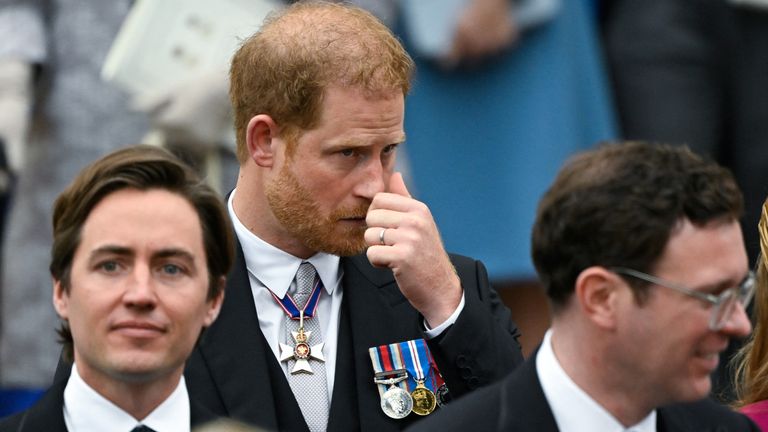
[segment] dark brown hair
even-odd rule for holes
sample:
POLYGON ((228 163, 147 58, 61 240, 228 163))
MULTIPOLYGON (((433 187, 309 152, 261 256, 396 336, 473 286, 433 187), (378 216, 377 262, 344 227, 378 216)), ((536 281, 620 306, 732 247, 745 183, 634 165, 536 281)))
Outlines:
MULTIPOLYGON (((742 195, 731 173, 726 169, 691 152, 687 147, 641 142, 627 142, 603 145, 574 157, 566 163, 540 202, 532 234, 532 255, 535 266, 556 312, 569 299, 579 273, 590 266, 622 266, 650 273, 661 255, 677 223, 686 218, 698 227, 714 220, 731 221, 740 218, 743 207, 742 195)), ((646 285, 633 280, 628 281, 641 301, 646 285)))
MULTIPOLYGON (((105 156, 83 169, 55 201, 53 215, 53 240, 50 269, 52 277, 60 282, 65 292, 69 293, 71 267, 75 252, 80 243, 82 228, 92 209, 109 194, 122 189, 135 189, 139 190, 162 189, 179 195, 188 201, 196 211, 200 220, 209 276, 208 300, 216 298, 222 289, 220 282, 230 269, 234 255, 234 247, 232 230, 228 215, 222 199, 215 191, 205 184, 191 168, 165 150, 154 146, 138 145, 119 150, 105 156)), ((63 322, 59 331, 64 347, 64 357, 72 361, 72 336, 67 324, 63 322)))

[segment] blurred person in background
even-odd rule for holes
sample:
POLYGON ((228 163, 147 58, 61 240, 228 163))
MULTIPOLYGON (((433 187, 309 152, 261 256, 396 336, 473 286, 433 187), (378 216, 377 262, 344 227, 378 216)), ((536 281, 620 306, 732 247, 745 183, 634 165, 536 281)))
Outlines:
POLYGON ((758 256, 756 267, 756 286, 755 299, 753 307, 753 317, 754 329, 744 345, 732 359, 734 374, 734 384, 736 399, 734 406, 753 420, 764 431, 768 430, 768 333, 768 270, 766 259, 768 255, 768 200, 764 204, 758 228, 761 252, 758 256))

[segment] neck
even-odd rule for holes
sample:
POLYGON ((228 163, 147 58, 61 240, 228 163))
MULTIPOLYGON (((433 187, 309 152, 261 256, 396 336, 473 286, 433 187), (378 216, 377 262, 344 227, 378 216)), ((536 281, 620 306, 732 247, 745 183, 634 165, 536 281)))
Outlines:
MULTIPOLYGON (((235 195, 233 199, 233 209, 241 223, 252 233, 262 240, 283 251, 301 259, 306 259, 312 256, 317 252, 309 248, 301 241, 286 231, 273 214, 267 198, 263 182, 261 177, 256 178, 255 173, 249 171, 248 167, 241 167, 241 171, 237 182, 235 195)), ((251 166, 250 170, 255 169, 251 166)))
POLYGON ((120 376, 120 377, 109 376, 76 363, 78 373, 86 384, 102 396, 126 412, 139 421, 144 419, 171 395, 179 384, 183 371, 181 367, 170 373, 152 378, 120 376))
POLYGON ((619 421, 626 428, 641 422, 657 406, 645 396, 653 393, 645 392, 634 371, 623 370, 622 366, 613 361, 611 350, 615 350, 616 346, 610 343, 611 337, 598 331, 590 331, 584 323, 564 322, 554 319, 552 327, 552 347, 556 357, 561 366, 574 383, 619 421))

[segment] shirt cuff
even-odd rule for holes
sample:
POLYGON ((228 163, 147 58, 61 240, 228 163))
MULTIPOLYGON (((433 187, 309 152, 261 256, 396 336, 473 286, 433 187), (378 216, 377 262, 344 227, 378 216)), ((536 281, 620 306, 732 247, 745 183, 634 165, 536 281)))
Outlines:
POLYGON ((465 299, 463 291, 462 296, 459 304, 456 309, 449 318, 442 323, 438 326, 434 328, 430 328, 426 320, 423 320, 423 324, 425 329, 426 329, 425 334, 428 340, 438 336, 444 332, 448 327, 455 323, 458 317, 463 310, 465 303, 465 299))

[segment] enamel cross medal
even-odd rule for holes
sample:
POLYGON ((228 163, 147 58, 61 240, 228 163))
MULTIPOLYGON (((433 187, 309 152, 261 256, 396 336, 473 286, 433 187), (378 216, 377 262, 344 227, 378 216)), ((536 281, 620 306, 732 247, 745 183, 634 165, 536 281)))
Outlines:
MULTIPOLYGON (((308 343, 313 332, 305 329, 305 319, 312 319, 315 315, 317 309, 322 288, 322 282, 316 276, 313 284, 308 286, 309 280, 305 280, 297 288, 296 298, 286 293, 282 300, 273 293, 271 294, 290 319, 290 326, 286 330, 291 329, 290 334, 294 341, 294 346, 279 342, 280 352, 279 357, 280 363, 294 359, 295 363, 289 372, 292 374, 303 373, 314 374, 309 362, 310 359, 325 362, 322 351, 324 343, 319 343, 313 346, 308 343), (298 331, 292 331, 295 326, 294 321, 298 321, 298 331)), ((318 323, 309 322, 309 328, 317 331, 316 339, 323 338, 318 323)))
POLYGON ((313 373, 313 372, 308 360, 313 359, 323 362, 325 361, 322 351, 324 343, 320 343, 311 347, 308 342, 312 332, 304 330, 304 310, 300 310, 299 313, 300 324, 297 332, 292 332, 295 343, 293 347, 283 343, 279 343, 280 349, 280 362, 292 359, 296 360, 294 367, 290 372, 294 374, 301 372, 313 373))

